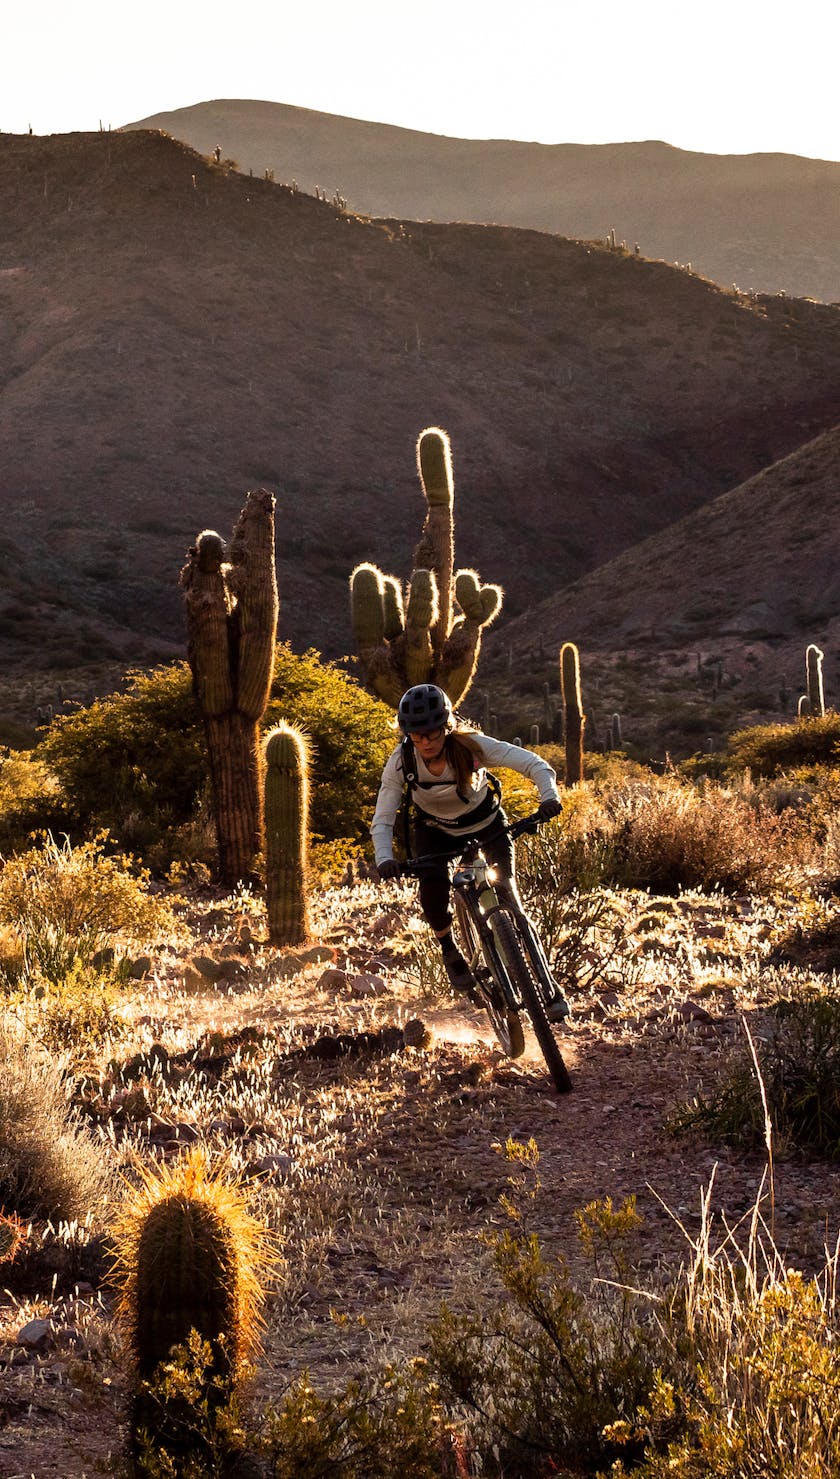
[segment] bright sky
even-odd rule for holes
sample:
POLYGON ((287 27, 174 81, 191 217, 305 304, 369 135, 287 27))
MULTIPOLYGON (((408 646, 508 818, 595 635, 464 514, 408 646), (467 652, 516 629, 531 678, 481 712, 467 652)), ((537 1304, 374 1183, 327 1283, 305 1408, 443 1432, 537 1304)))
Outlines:
POLYGON ((197 3, 193 0, 32 0, 7 6, 0 34, 0 131, 47 133, 113 126, 213 98, 258 98, 458 137, 596 143, 657 138, 684 149, 721 153, 778 151, 840 161, 837 67, 840 54, 840 7, 835 0, 805 0, 777 9, 770 0, 471 0, 301 0, 293 7, 284 0, 197 3))

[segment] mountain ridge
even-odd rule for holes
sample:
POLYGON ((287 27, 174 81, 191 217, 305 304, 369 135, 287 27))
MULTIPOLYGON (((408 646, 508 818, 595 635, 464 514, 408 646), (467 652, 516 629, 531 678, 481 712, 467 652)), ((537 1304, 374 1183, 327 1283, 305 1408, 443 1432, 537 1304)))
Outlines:
POLYGON ((216 146, 257 175, 272 169, 278 178, 345 197, 352 208, 372 215, 532 227, 576 238, 603 239, 613 230, 633 249, 636 241, 646 257, 691 265, 725 287, 840 300, 840 248, 835 243, 840 196, 840 163, 780 153, 724 155, 683 150, 658 140, 593 145, 501 140, 465 140, 258 100, 218 99, 156 114, 124 128, 159 127, 208 155, 216 146))

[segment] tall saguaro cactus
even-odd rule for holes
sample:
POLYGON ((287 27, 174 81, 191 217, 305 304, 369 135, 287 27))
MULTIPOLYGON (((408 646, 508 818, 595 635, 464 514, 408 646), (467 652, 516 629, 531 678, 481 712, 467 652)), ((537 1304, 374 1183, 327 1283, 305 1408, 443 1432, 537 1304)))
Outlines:
POLYGON ((266 903, 270 941, 282 945, 302 943, 309 935, 307 888, 307 872, 309 773, 308 747, 304 736, 294 728, 283 723, 269 733, 265 742, 265 776, 264 783, 266 903))
POLYGON ((806 651, 806 676, 807 682, 808 712, 810 717, 824 717, 825 710, 822 666, 824 654, 820 648, 814 644, 810 644, 806 651))
POLYGON ((421 536, 414 552, 412 574, 405 596, 400 582, 367 562, 358 565, 351 575, 351 604, 354 632, 368 688, 395 708, 406 687, 431 681, 445 690, 454 705, 464 697, 474 677, 483 629, 496 617, 502 603, 502 589, 495 585, 482 585, 475 570, 454 571, 454 486, 450 443, 446 432, 432 426, 421 433, 417 445, 417 467, 428 506, 421 536))
POLYGON ((583 782, 583 741, 585 721, 582 706, 580 676, 579 651, 574 642, 563 643, 560 655, 560 669, 564 719, 565 763, 565 785, 570 786, 583 782))
POLYGON ((262 821, 258 727, 268 700, 273 672, 278 603, 274 556, 274 495, 262 489, 249 492, 226 551, 222 538, 210 529, 200 534, 180 575, 185 594, 189 660, 207 737, 221 879, 229 884, 253 876, 262 844, 262 821))

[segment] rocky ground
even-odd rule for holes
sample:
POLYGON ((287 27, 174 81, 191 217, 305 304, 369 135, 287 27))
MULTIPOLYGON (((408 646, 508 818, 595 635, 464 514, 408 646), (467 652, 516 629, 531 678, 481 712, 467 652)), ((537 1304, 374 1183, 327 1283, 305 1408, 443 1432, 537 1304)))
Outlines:
MULTIPOLYGON (((77 1099, 115 1170, 129 1176, 136 1158, 171 1157, 199 1139, 225 1155, 253 1189, 254 1205, 278 1235, 283 1256, 253 1393, 257 1404, 276 1398, 305 1369, 317 1387, 332 1387, 382 1359, 418 1352, 442 1299, 460 1308, 495 1297, 483 1234, 505 1216, 498 1203, 512 1169, 501 1152, 508 1137, 539 1144, 542 1185, 529 1215, 546 1251, 577 1263, 573 1212, 595 1197, 636 1195, 644 1221, 639 1280, 655 1281, 688 1257, 706 1187, 721 1233, 749 1217, 764 1180, 763 1214, 788 1264, 815 1271, 840 1224, 840 1168, 776 1155, 771 1201, 763 1152, 737 1152, 695 1133, 676 1137, 666 1127, 673 1108, 712 1084, 748 1022, 760 1040, 762 1008, 779 989, 779 972, 767 965, 769 946, 792 904, 687 894, 674 901, 641 894, 609 895, 611 918, 621 924, 616 954, 596 928, 582 944, 574 1023, 561 1040, 574 1080, 573 1094, 556 1096, 530 1034, 525 1056, 513 1064, 501 1057, 481 1013, 445 995, 407 887, 378 890, 364 882, 320 895, 313 949, 278 952, 261 943, 260 907, 246 895, 188 902, 189 942, 150 951, 145 978, 128 985, 119 1011, 125 1033, 80 1082, 77 1099), (420 1017, 432 1038, 426 1047, 405 1046, 416 1036, 405 1024, 420 1017)), ((119 1472, 126 1359, 112 1316, 99 1234, 107 1224, 107 1206, 83 1229, 66 1230, 63 1248, 35 1228, 27 1255, 2 1270, 7 1287, 0 1300, 0 1474, 5 1479, 82 1479, 119 1472)))

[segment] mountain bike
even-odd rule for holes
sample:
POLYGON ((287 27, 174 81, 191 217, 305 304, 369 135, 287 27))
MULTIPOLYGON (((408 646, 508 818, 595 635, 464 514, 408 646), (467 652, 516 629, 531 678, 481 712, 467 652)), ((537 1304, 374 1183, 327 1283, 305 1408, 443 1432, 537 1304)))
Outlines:
MULTIPOLYGON (((546 1010, 567 1018, 570 1010, 554 978, 539 936, 525 912, 514 885, 498 876, 481 851, 480 837, 461 839, 457 849, 450 853, 420 856, 401 865, 401 873, 417 877, 446 859, 456 864, 452 880, 457 928, 462 949, 473 975, 472 999, 486 1011, 504 1054, 513 1059, 524 1053, 525 1043, 521 1014, 528 1014, 556 1091, 565 1094, 573 1087, 546 1010)), ((536 832, 542 821, 535 813, 505 827, 511 838, 536 832)))

